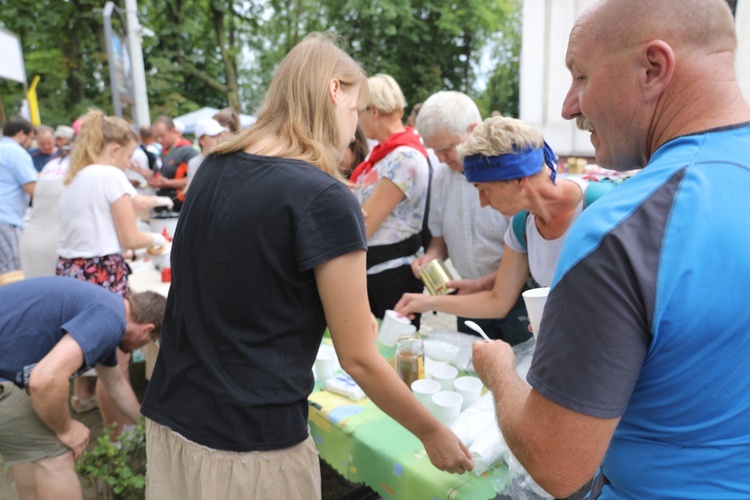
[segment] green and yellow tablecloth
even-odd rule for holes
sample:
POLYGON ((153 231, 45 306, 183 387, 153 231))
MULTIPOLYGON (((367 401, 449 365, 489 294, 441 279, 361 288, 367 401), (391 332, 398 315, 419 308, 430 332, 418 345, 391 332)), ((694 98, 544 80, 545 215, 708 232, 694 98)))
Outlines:
MULTIPOLYGON (((385 498, 417 500, 422 499, 489 499, 497 496, 488 473, 478 476, 470 472, 463 475, 456 475, 438 470, 431 463, 420 440, 379 409, 367 398, 355 402, 345 397, 323 390, 318 390, 309 396, 310 405, 309 422, 312 435, 321 457, 348 480, 355 483, 364 483, 385 498)), ((381 354, 388 359, 393 358, 394 350, 378 344, 381 354)))

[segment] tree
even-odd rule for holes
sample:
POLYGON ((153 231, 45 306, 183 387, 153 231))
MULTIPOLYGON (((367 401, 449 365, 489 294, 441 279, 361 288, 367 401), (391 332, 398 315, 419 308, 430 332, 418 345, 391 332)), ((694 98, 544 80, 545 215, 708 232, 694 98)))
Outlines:
MULTIPOLYGON (((26 70, 29 80, 39 74, 41 78, 37 91, 42 121, 53 125, 70 123, 90 106, 111 110, 111 94, 107 85, 102 77, 109 74, 105 65, 106 53, 103 43, 103 27, 101 13, 101 3, 97 0, 72 0, 64 2, 51 2, 39 9, 39 4, 22 0, 2 0, 3 24, 5 28, 17 34, 20 38, 24 54, 26 70)), ((0 81, 0 92, 5 98, 5 105, 7 109, 17 108, 24 97, 22 86, 0 81)))
MULTIPOLYGON (((374 0, 370 2, 350 0, 138 0, 140 22, 157 34, 143 40, 147 88, 152 117, 159 114, 178 115, 207 105, 219 108, 232 104, 242 111, 253 112, 261 101, 275 68, 288 51, 310 31, 330 30, 340 35, 369 74, 389 73, 399 82, 410 106, 441 89, 455 89, 475 94, 477 60, 486 46, 505 39, 497 35, 517 16, 519 0, 374 0)), ((23 0, 0 0, 5 26, 21 36, 29 77, 39 74, 43 77, 38 92, 44 121, 52 124, 69 123, 91 104, 112 112, 109 73, 102 32, 101 0, 70 0, 47 3, 44 8, 23 0)), ((0 94, 13 106, 24 97, 18 85, 0 81, 0 94)), ((513 79, 500 77, 501 87, 513 79)), ((497 57, 498 65, 512 59, 497 57)))
POLYGON ((344 37, 351 45, 353 54, 370 75, 381 72, 390 74, 398 81, 410 105, 422 100, 438 90, 460 90, 472 95, 475 75, 473 70, 482 49, 494 33, 517 8, 516 0, 465 0, 460 2, 448 0, 381 0, 366 4, 353 0, 321 0, 333 29, 344 37))
POLYGON ((507 17, 504 27, 493 36, 489 46, 489 51, 494 68, 488 81, 485 89, 478 100, 478 105, 484 116, 488 116, 494 111, 499 111, 503 116, 519 117, 519 70, 521 39, 521 19, 519 2, 518 8, 513 15, 507 17))

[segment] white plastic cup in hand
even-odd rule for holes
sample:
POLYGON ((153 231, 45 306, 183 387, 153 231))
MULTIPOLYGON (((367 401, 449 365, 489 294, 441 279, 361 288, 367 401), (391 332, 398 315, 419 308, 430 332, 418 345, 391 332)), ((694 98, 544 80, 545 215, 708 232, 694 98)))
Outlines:
POLYGON ((153 240, 151 247, 162 247, 160 248, 166 247, 168 242, 165 237, 161 234, 160 233, 152 232, 153 233, 148 233, 152 236, 153 240))
POLYGON ((434 414, 436 418, 449 427, 454 422, 461 412, 463 402, 463 398, 459 393, 452 391, 441 391, 436 393, 432 396, 432 400, 434 407, 434 414))
POLYGON ((320 383, 324 383, 328 380, 333 377, 338 366, 338 361, 335 351, 331 346, 321 345, 316 358, 313 368, 316 380, 320 383))
POLYGON ((445 364, 447 365, 438 365, 431 368, 429 373, 432 380, 439 382, 443 391, 453 391, 453 384, 458 374, 458 369, 453 366, 445 364))
POLYGON ((378 340, 386 346, 393 347, 401 336, 412 334, 416 332, 416 328, 407 317, 400 317, 394 310, 386 310, 379 329, 378 340))
POLYGON ((170 197, 166 196, 156 196, 156 205, 154 206, 161 207, 166 207, 171 210, 174 206, 174 202, 170 197))
POLYGON ((541 288, 531 289, 522 293, 523 298, 525 303, 529 320, 530 321, 534 337, 537 338, 540 330, 540 325, 544 309, 550 289, 549 287, 545 287, 541 288))
POLYGON ((412 391, 415 396, 430 412, 434 414, 434 406, 432 400, 433 395, 442 390, 440 383, 434 380, 428 379, 419 379, 412 382, 411 387, 412 391))
POLYGON ((462 411, 469 407, 480 398, 483 386, 482 382, 479 378, 472 376, 463 376, 456 379, 453 384, 454 386, 454 391, 462 395, 463 399, 462 411))

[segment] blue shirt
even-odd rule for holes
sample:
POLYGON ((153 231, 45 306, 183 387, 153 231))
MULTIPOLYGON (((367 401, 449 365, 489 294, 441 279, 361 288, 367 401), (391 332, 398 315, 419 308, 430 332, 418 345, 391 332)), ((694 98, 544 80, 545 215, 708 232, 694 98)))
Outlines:
POLYGON ((572 410, 595 417, 620 419, 596 480, 602 498, 750 498, 750 307, 747 302, 750 275, 750 202, 750 126, 744 124, 677 138, 659 147, 644 170, 603 197, 577 220, 565 241, 543 317, 539 341, 528 377, 529 383, 545 397, 572 410))
POLYGON ((84 372, 97 364, 116 367, 117 361, 115 351, 124 333, 126 324, 124 303, 122 297, 100 286, 72 278, 62 277, 41 277, 26 280, 0 287, 0 373, 0 377, 13 381, 20 386, 27 386, 30 372, 37 363, 49 353, 65 334, 69 333, 82 349, 85 361, 78 373, 84 372))
POLYGON ((38 174, 34 167, 31 157, 27 151, 13 139, 4 136, 0 141, 0 224, 8 224, 23 227, 24 223, 23 219, 25 211, 29 201, 29 196, 23 189, 23 185, 37 181, 38 174))
POLYGON ((31 150, 29 152, 30 156, 31 154, 33 164, 36 171, 40 172, 49 161, 57 157, 59 153, 58 153, 57 149, 54 153, 49 154, 45 154, 40 151, 38 148, 31 150))

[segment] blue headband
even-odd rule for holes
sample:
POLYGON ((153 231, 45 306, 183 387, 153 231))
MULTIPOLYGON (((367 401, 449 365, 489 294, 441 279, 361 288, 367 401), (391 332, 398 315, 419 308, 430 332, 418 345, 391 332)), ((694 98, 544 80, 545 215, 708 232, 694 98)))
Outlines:
POLYGON ((472 183, 511 180, 530 176, 539 173, 541 169, 540 165, 543 161, 551 170, 550 177, 554 185, 556 180, 557 170, 557 161, 554 153, 545 141, 543 148, 529 148, 519 151, 514 146, 514 153, 497 156, 472 155, 464 158, 463 163, 464 174, 467 180, 472 183))

